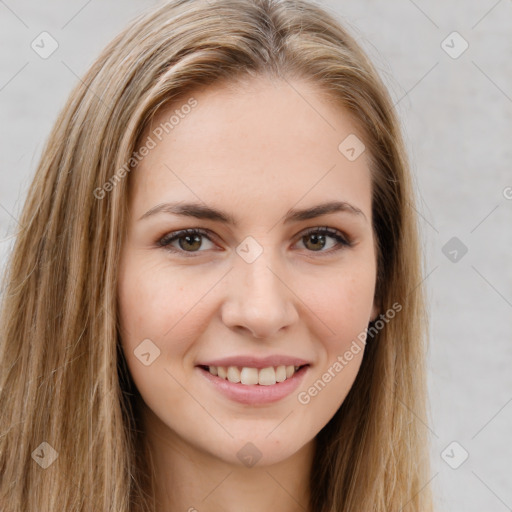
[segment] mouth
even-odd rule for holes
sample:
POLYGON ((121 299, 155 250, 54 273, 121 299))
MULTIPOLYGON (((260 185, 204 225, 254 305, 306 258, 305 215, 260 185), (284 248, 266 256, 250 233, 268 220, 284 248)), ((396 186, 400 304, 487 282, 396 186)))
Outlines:
POLYGON ((198 365, 195 367, 200 376, 206 380, 208 385, 216 392, 232 401, 248 406, 268 406, 290 396, 304 380, 310 368, 310 363, 299 366, 285 366, 257 368, 231 366, 227 367, 198 365))
POLYGON ((240 384, 246 386, 272 386, 286 381, 291 379, 305 368, 310 366, 308 364, 296 366, 290 365, 270 366, 263 368, 244 367, 234 366, 225 367, 221 366, 215 366, 199 365, 198 367, 205 372, 220 379, 236 384, 240 384))

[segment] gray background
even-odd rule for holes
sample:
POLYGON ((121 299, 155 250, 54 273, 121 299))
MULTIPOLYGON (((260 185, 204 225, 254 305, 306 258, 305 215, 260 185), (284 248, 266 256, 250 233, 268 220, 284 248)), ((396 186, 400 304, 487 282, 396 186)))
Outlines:
MULTIPOLYGON (((453 1, 371 0, 323 0, 321 4, 336 12, 370 55, 389 88, 401 118, 413 169, 427 265, 426 274, 432 330, 429 357, 430 418, 423 418, 432 438, 432 482, 439 511, 483 512, 512 510, 512 373, 510 369, 512 361, 512 270, 510 259, 512 244, 512 187, 512 99, 512 0, 453 1), (470 46, 459 56, 464 41, 449 35, 456 30, 470 46), (466 450, 470 457, 458 467, 466 450)), ((0 34, 1 46, 0 87, 1 134, 0 139, 0 262, 3 268, 23 201, 48 133, 71 90, 101 50, 132 17, 157 2, 153 0, 70 0, 64 1, 0 0, 0 34), (30 47, 33 40, 43 31, 48 31, 60 46, 49 58, 43 59, 30 47)))

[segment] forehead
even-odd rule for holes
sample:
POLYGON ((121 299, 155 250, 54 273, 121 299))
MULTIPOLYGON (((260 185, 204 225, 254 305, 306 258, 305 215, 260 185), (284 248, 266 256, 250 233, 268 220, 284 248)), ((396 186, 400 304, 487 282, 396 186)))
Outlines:
POLYGON ((264 78, 240 84, 223 83, 195 90, 161 109, 146 128, 140 146, 153 146, 132 173, 134 208, 150 208, 160 201, 191 199, 203 201, 211 205, 217 200, 223 204, 227 201, 249 213, 249 207, 263 206, 279 200, 287 208, 299 201, 330 200, 352 200, 369 215, 371 187, 367 156, 364 152, 352 162, 340 151, 340 144, 349 137, 363 138, 351 115, 318 88, 307 82, 273 81, 264 78))

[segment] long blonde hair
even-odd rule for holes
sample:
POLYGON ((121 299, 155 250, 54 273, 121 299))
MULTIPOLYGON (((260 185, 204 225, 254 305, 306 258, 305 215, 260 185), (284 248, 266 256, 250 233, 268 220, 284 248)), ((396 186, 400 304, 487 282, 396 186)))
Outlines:
POLYGON ((378 247, 377 299, 383 312, 398 302, 403 310, 369 339, 359 374, 345 401, 328 424, 317 435, 318 446, 311 474, 311 512, 430 512, 432 508, 427 420, 426 355, 428 328, 414 190, 398 122, 390 97, 369 59, 331 13, 305 0, 179 0, 162 4, 139 16, 106 48, 72 92, 49 137, 19 220, 20 228, 6 269, 0 324, 1 343, 0 408, 0 509, 5 512, 45 510, 130 512, 152 510, 148 464, 136 407, 137 392, 129 375, 120 346, 117 303, 117 265, 126 225, 128 175, 116 181, 106 194, 96 192, 120 169, 125 168, 150 120, 160 108, 202 86, 254 76, 310 80, 351 113, 362 129, 371 159, 374 229, 378 247), (46 469, 37 463, 37 455, 47 457, 58 456, 46 469))

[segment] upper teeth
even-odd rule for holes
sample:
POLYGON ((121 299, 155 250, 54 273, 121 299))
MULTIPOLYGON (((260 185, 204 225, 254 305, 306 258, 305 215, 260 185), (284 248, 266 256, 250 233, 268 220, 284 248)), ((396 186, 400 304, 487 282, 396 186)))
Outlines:
POLYGON ((248 385, 253 385, 257 384, 264 385, 272 385, 290 378, 300 367, 291 365, 287 366, 282 365, 275 367, 268 367, 260 369, 247 367, 239 368, 235 366, 223 367, 218 367, 212 366, 208 367, 211 374, 228 380, 234 383, 240 383, 248 385))

